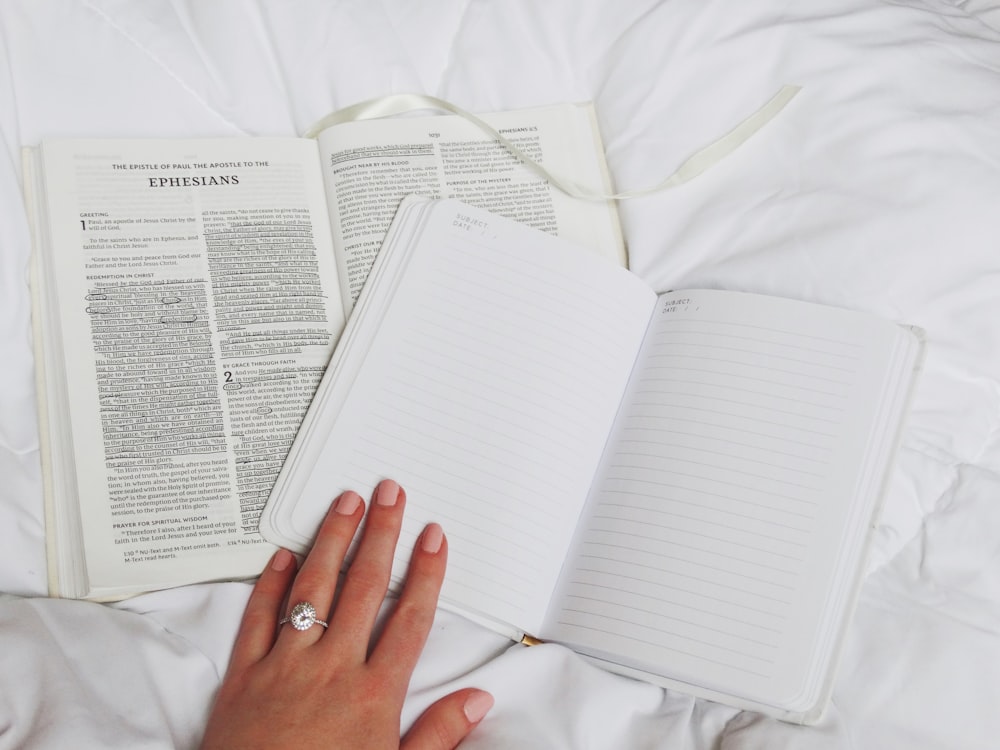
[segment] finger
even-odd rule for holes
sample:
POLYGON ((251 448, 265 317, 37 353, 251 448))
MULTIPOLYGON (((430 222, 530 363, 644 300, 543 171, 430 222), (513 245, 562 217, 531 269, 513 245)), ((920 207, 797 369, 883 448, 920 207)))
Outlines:
MULTIPOLYGON (((352 491, 346 491, 335 500, 321 526, 313 546, 303 563, 294 581, 288 600, 288 611, 283 616, 288 617, 291 610, 299 603, 308 602, 316 609, 316 619, 328 622, 339 573, 347 551, 364 514, 364 504, 360 496, 352 491)), ((288 643, 297 646, 313 645, 322 635, 323 627, 316 625, 305 631, 298 631, 288 623, 279 633, 279 644, 288 643)))
POLYGON ((273 556, 252 590, 243 616, 230 661, 230 670, 236 672, 241 671, 261 660, 272 648, 276 635, 282 602, 296 571, 296 562, 293 553, 280 548, 273 556))
POLYGON ((360 543, 345 580, 330 626, 332 637, 330 647, 361 660, 366 658, 370 638, 376 617, 387 590, 405 504, 405 493, 394 480, 383 480, 375 489, 360 543))
POLYGON ((387 670, 392 676, 387 683, 406 686, 422 650, 434 619, 438 598, 445 574, 448 548, 446 539, 439 524, 429 524, 419 537, 411 558, 404 588, 369 661, 374 668, 387 670))
POLYGON ((448 695, 431 705, 416 721, 400 742, 400 750, 452 750, 477 726, 494 704, 494 699, 489 693, 476 689, 464 689, 448 695))

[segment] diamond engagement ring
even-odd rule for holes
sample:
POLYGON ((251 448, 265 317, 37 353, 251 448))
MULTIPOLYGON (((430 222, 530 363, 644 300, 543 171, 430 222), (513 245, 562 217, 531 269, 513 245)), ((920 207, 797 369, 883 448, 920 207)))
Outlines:
POLYGON ((279 626, 290 622, 296 630, 302 631, 307 630, 315 624, 321 625, 324 629, 328 627, 328 623, 316 618, 316 608, 310 602, 299 602, 291 611, 290 615, 284 618, 279 621, 279 626))

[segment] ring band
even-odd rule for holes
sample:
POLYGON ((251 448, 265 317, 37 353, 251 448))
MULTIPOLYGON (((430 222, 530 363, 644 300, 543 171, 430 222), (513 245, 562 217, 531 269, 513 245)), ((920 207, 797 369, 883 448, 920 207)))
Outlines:
POLYGON ((296 630, 302 631, 307 630, 316 623, 324 628, 328 628, 328 623, 317 618, 315 608, 311 603, 303 601, 295 605, 288 617, 279 620, 278 624, 279 626, 290 622, 296 630))

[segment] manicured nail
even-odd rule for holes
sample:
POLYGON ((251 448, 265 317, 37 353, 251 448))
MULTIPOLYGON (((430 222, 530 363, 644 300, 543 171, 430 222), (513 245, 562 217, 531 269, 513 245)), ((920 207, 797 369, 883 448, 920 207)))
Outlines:
POLYGON ((394 480, 383 480, 378 487, 376 495, 376 503, 381 506, 394 506, 398 499, 400 491, 399 485, 394 480))
POLYGON ((469 722, 475 724, 482 720, 487 713, 494 705, 494 699, 492 695, 483 691, 477 691, 468 697, 463 707, 463 710, 469 722))
POLYGON ((286 549, 279 549, 273 557, 271 566, 274 571, 283 571, 289 567, 293 561, 294 557, 291 552, 286 549))
POLYGON ((444 535, 441 526, 435 523, 431 523, 425 528, 421 537, 420 548, 425 552, 433 554, 438 552, 442 545, 444 535))
POLYGON ((345 491, 336 501, 334 507, 335 512, 342 515, 353 515, 363 500, 357 493, 350 491, 345 491))

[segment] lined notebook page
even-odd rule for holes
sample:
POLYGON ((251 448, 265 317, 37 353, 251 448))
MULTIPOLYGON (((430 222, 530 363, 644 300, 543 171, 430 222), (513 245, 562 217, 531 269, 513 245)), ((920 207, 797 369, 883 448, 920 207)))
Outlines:
POLYGON ((851 312, 750 295, 701 291, 661 296, 584 521, 544 636, 573 643, 596 654, 621 653, 626 665, 769 703, 794 700, 804 683, 826 596, 837 573, 833 565, 854 500, 863 455, 900 328, 851 312))
POLYGON ((403 245, 384 248, 394 262, 377 270, 377 298, 362 300, 360 314, 366 316, 332 379, 321 387, 326 415, 308 428, 321 443, 292 518, 297 528, 315 528, 332 497, 344 487, 368 492, 383 477, 395 478, 407 490, 408 506, 394 573, 401 574, 420 530, 431 520, 442 524, 450 542, 450 558, 442 599, 524 629, 538 629, 656 300, 652 292, 620 267, 547 235, 452 202, 435 204, 403 268, 403 245))

